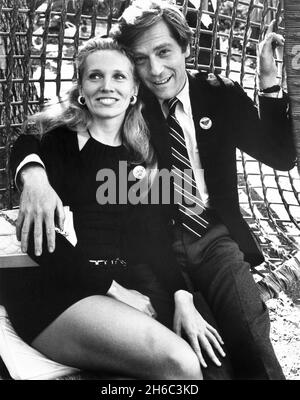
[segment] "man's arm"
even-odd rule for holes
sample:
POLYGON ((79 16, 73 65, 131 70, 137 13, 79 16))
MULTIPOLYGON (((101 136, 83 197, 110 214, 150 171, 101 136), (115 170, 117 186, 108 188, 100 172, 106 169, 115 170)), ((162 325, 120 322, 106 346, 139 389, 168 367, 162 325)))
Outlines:
MULTIPOLYGON (((34 156, 35 161, 41 160, 40 151, 40 142, 36 136, 32 135, 21 135, 14 144, 10 157, 10 164, 12 175, 15 177, 16 172, 18 168, 24 160, 27 157, 31 155, 35 155, 34 156)), ((42 160, 41 163, 42 166, 42 160)))
POLYGON ((291 170, 295 164, 295 148, 291 123, 288 113, 288 103, 286 94, 282 99, 267 98, 263 97, 259 99, 259 111, 254 105, 252 101, 242 89, 239 85, 235 84, 228 92, 228 100, 227 98, 228 111, 232 125, 232 133, 234 137, 236 147, 245 152, 254 158, 271 167, 278 170, 291 170))
POLYGON ((278 77, 278 72, 274 52, 276 52, 277 59, 282 59, 283 48, 284 44, 284 38, 273 31, 275 20, 270 25, 267 31, 264 39, 258 46, 257 82, 259 98, 259 113, 257 113, 257 109, 253 106, 252 102, 239 86, 235 85, 231 92, 234 131, 236 136, 237 146, 243 151, 262 162, 276 169, 283 170, 290 170, 295 164, 295 158, 296 156, 291 123, 288 113, 288 102, 286 94, 283 94, 278 77))
MULTIPOLYGON (((274 52, 277 59, 282 61, 283 55, 284 40, 283 36, 274 32, 274 27, 276 22, 274 19, 270 24, 266 32, 265 38, 258 44, 257 49, 257 82, 259 90, 264 90, 268 88, 271 88, 279 84, 277 76, 281 76, 281 72, 282 66, 280 65, 277 69, 276 61, 274 57, 274 52)), ((264 97, 271 97, 275 98, 282 97, 282 93, 279 91, 276 92, 263 94, 264 97)))
POLYGON ((16 232, 18 240, 21 240, 21 245, 22 251, 26 252, 28 247, 28 240, 30 229, 34 229, 35 254, 39 256, 42 252, 43 227, 45 227, 49 252, 53 252, 55 248, 55 216, 59 228, 63 231, 64 219, 64 212, 62 203, 59 197, 50 184, 45 170, 42 161, 39 163, 41 154, 40 149, 39 140, 35 137, 31 135, 24 135, 17 140, 13 148, 11 155, 11 167, 13 176, 16 176, 17 187, 21 189, 20 208, 16 226, 16 232), (18 170, 19 166, 25 158, 31 154, 35 155, 34 161, 24 165, 18 170))

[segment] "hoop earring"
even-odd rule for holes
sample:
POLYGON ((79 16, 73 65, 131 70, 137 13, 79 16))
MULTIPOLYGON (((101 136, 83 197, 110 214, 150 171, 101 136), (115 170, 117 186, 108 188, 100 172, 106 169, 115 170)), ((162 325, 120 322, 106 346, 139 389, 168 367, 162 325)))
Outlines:
POLYGON ((85 98, 84 97, 80 95, 81 96, 78 96, 77 100, 80 105, 84 106, 85 104, 85 98))
POLYGON ((137 100, 137 96, 135 95, 133 95, 130 100, 130 105, 132 105, 136 104, 137 100))

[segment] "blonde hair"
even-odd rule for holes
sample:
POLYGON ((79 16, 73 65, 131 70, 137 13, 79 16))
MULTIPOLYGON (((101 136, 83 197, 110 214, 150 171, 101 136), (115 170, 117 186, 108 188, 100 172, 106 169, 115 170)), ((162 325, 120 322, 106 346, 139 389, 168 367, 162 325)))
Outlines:
MULTIPOLYGON (((72 129, 76 129, 78 126, 88 129, 92 119, 90 112, 86 105, 78 104, 78 98, 80 94, 79 89, 81 83, 87 57, 91 54, 97 51, 113 50, 119 52, 124 55, 130 60, 133 70, 134 81, 138 86, 138 80, 134 63, 130 55, 126 49, 112 38, 105 38, 98 37, 88 40, 80 49, 76 61, 78 72, 78 81, 74 84, 65 97, 53 104, 45 106, 44 110, 28 118, 30 122, 34 122, 36 129, 32 132, 42 135, 59 126, 66 125, 72 129)), ((125 147, 129 150, 131 161, 137 163, 145 162, 147 166, 154 165, 155 161, 154 152, 150 142, 150 136, 148 128, 142 114, 143 105, 139 98, 136 103, 128 108, 123 125, 122 139, 125 147)))

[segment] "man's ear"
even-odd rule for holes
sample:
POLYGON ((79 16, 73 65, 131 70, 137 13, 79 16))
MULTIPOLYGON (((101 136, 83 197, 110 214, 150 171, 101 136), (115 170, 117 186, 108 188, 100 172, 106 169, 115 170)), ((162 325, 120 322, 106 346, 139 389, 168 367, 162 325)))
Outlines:
POLYGON ((184 52, 185 58, 188 58, 190 55, 190 45, 188 44, 185 51, 184 52))

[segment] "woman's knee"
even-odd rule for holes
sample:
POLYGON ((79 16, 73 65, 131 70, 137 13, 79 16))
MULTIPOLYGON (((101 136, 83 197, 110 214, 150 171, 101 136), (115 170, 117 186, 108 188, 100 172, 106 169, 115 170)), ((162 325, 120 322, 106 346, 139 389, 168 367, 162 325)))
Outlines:
POLYGON ((195 380, 199 380, 203 379, 199 361, 196 355, 188 343, 174 334, 174 338, 169 337, 164 340, 161 337, 156 339, 159 343, 156 353, 157 355, 156 372, 158 375, 155 379, 167 379, 171 380, 180 379, 186 380, 190 379, 195 380))
POLYGON ((199 361, 196 355, 192 350, 186 351, 177 350, 172 353, 168 355, 165 365, 165 372, 166 376, 165 379, 171 379, 194 380, 202 380, 203 378, 199 361))
POLYGON ((146 350, 140 353, 141 363, 147 369, 145 379, 174 380, 179 379, 186 380, 190 379, 197 380, 202 380, 202 375, 200 365, 196 355, 188 343, 169 329, 154 321, 147 318, 143 331, 142 339, 143 347, 146 350))

